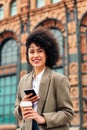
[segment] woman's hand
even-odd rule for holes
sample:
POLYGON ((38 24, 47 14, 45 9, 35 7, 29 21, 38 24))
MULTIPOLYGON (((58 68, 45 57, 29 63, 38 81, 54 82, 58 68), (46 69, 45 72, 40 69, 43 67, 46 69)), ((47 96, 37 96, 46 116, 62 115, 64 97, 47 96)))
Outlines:
POLYGON ((28 94, 27 96, 26 94, 22 100, 23 101, 31 101, 33 103, 39 100, 41 98, 37 95, 32 97, 31 98, 32 94, 28 94))
MULTIPOLYGON (((28 94, 30 95, 25 95, 21 101, 20 103, 21 105, 21 102, 26 101, 31 101, 32 103, 32 104, 40 99, 41 98, 37 95, 32 97, 31 98, 32 94, 28 94)), ((19 109, 22 113, 22 108, 23 107, 19 106, 19 109)))
POLYGON ((45 124, 46 122, 44 116, 39 115, 32 107, 28 107, 24 108, 24 110, 22 114, 23 114, 23 118, 26 119, 33 119, 39 124, 45 124))

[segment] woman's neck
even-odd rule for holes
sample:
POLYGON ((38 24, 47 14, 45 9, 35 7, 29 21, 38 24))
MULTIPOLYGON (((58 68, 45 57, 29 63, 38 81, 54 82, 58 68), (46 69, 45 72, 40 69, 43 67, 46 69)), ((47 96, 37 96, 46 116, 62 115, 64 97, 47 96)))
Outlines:
POLYGON ((43 67, 45 68, 38 68, 36 69, 35 67, 34 71, 34 75, 35 77, 42 71, 47 67, 43 67))

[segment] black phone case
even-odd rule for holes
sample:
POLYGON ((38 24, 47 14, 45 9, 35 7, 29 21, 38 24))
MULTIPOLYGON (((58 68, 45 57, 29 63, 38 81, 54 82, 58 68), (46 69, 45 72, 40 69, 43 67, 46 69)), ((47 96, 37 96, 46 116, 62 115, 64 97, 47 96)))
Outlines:
POLYGON ((36 95, 36 91, 35 93, 34 89, 26 89, 28 90, 24 90, 25 94, 27 95, 31 93, 34 94, 31 96, 35 96, 36 95))

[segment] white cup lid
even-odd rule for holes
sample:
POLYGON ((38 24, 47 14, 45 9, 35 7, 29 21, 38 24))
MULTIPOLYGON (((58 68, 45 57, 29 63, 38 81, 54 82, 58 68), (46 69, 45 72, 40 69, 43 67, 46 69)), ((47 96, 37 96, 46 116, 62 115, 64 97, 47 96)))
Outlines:
POLYGON ((21 101, 20 106, 27 107, 28 106, 32 106, 32 102, 30 101, 21 101))

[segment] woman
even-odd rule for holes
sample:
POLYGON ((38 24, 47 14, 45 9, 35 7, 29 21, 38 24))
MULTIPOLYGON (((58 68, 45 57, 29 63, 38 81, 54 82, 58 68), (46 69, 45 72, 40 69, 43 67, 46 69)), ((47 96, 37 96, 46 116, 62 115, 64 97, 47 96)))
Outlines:
POLYGON ((15 113, 16 117, 20 120, 24 120, 24 124, 22 129, 25 130, 69 130, 69 124, 73 117, 73 110, 72 103, 70 97, 70 89, 69 82, 66 76, 63 75, 55 72, 51 69, 56 63, 59 59, 59 51, 58 44, 55 38, 49 29, 43 28, 44 27, 40 27, 36 29, 31 33, 29 35, 26 42, 26 57, 28 62, 33 68, 32 72, 22 77, 19 84, 18 89, 17 96, 15 104, 15 113), (33 103, 33 107, 28 107, 23 110, 25 111, 21 111, 21 109, 20 105, 21 101, 30 101, 33 103), (38 96, 31 97, 32 94, 26 95, 25 96, 24 89, 30 89, 28 88, 32 88, 36 91, 37 95, 38 96))

